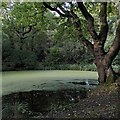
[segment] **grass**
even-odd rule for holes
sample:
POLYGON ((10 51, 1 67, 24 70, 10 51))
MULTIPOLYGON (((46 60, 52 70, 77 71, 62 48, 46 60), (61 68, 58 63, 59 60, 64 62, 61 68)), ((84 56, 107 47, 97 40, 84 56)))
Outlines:
POLYGON ((86 71, 97 71, 97 69, 95 65, 96 64, 86 64, 88 63, 84 64, 86 63, 82 64, 84 63, 78 64, 55 64, 51 65, 50 63, 48 64, 44 64, 40 63, 37 67, 37 70, 73 70, 86 71))
MULTIPOLYGON (((78 81, 90 80, 89 79, 93 81, 93 82, 97 82, 97 76, 98 78, 97 72, 84 71, 80 71, 62 70, 47 70, 45 71, 19 71, 3 72, 2 75, 2 95, 6 95, 12 93, 24 91, 39 90, 53 90, 74 88, 80 88, 80 86, 82 87, 82 85, 76 85, 71 84, 70 82, 77 80, 78 81)), ((86 87, 88 87, 87 85, 86 87)))

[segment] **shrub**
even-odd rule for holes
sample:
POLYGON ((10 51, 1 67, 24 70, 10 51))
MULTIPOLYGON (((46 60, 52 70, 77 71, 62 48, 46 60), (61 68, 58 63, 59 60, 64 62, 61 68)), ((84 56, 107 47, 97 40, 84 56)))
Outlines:
POLYGON ((7 56, 3 61, 3 70, 14 70, 29 69, 35 69, 37 64, 37 58, 35 54, 36 53, 34 53, 31 51, 23 50, 19 50, 15 49, 11 51, 10 55, 7 56))
POLYGON ((39 66, 36 68, 39 70, 75 70, 88 71, 96 71, 96 66, 93 64, 48 64, 44 63, 43 65, 43 63, 39 63, 39 66))

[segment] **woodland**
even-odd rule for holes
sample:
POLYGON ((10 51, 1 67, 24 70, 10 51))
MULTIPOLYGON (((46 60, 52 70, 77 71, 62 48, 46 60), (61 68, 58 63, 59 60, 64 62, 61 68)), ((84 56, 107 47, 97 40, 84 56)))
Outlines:
POLYGON ((75 2, 67 3, 42 3, 32 2, 28 3, 22 2, 24 3, 3 3, 2 29, 3 45, 3 70, 47 70, 65 70, 69 69, 74 70, 82 70, 98 71, 100 81, 105 82, 108 76, 114 76, 113 68, 119 72, 119 56, 120 42, 119 40, 120 36, 119 13, 118 8, 116 3, 84 3, 73 3, 75 2))
POLYGON ((0 18, 2 22, 2 68, 3 82, 2 86, 3 110, 3 118, 28 118, 26 119, 35 118, 81 118, 119 118, 119 111, 118 107, 119 101, 120 71, 120 2, 79 2, 72 0, 69 2, 2 2, 2 8, 1 10, 2 14, 0 18))

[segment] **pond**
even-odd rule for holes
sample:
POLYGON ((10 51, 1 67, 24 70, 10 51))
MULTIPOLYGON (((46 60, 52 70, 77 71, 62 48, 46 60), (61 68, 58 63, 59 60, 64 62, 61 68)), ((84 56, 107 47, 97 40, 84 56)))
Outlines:
POLYGON ((76 71, 40 71, 34 72, 28 71, 30 72, 19 72, 3 73, 3 91, 2 100, 3 104, 2 109, 3 118, 7 118, 7 117, 11 118, 18 117, 16 118, 25 117, 41 116, 44 116, 51 112, 54 112, 58 110, 63 110, 68 108, 66 107, 72 104, 74 104, 87 97, 87 91, 90 89, 94 89, 98 84, 97 77, 96 73, 90 72, 88 72, 89 78, 89 79, 85 76, 86 72, 76 71))
POLYGON ((29 91, 34 90, 57 90, 66 88, 69 89, 78 89, 82 87, 85 87, 88 88, 92 86, 87 84, 85 85, 83 85, 79 82, 89 82, 89 84, 98 84, 98 80, 97 79, 98 77, 97 72, 84 71, 80 71, 62 70, 49 70, 45 71, 21 71, 3 72, 2 75, 2 95, 5 95, 17 92, 29 91))

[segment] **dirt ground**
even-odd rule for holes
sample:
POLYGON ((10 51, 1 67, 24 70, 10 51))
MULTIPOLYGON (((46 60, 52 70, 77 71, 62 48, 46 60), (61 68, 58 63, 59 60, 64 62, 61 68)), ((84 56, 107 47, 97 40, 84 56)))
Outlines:
POLYGON ((48 114, 46 117, 51 118, 102 118, 120 119, 120 78, 118 82, 110 85, 108 85, 104 84, 99 86, 95 89, 88 92, 88 94, 87 98, 80 100, 78 103, 71 105, 66 109, 62 111, 56 111, 48 114))
POLYGON ((105 85, 101 86, 100 86, 96 89, 94 91, 90 92, 89 93, 88 97, 79 101, 78 103, 71 106, 64 111, 58 111, 55 113, 49 114, 48 117, 59 118, 90 118, 116 118, 120 119, 120 101, 120 95, 118 89, 119 91, 118 85, 114 84, 110 86, 109 87, 105 85))

